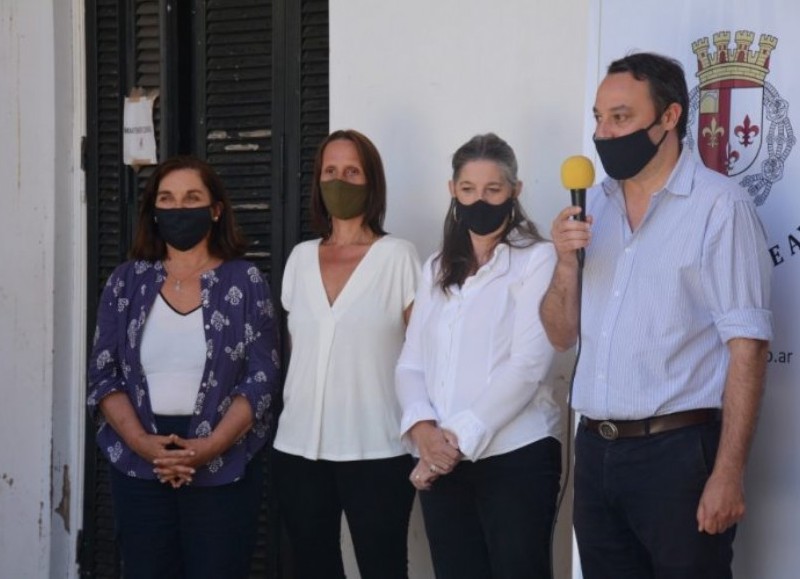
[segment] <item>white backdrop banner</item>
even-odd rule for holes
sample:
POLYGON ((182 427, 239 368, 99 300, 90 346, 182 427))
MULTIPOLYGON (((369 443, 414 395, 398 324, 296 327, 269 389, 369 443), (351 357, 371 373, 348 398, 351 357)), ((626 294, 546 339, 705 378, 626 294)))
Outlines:
MULTIPOLYGON (((800 373, 800 263, 800 150, 793 131, 800 126, 800 77, 797 64, 800 60, 800 3, 795 0, 672 0, 599 0, 594 6, 587 111, 591 110, 595 89, 609 62, 634 51, 654 51, 678 59, 684 67, 690 92, 689 147, 707 165, 747 188, 766 227, 770 257, 774 266, 772 302, 776 336, 771 346, 766 389, 757 435, 752 451, 747 474, 748 511, 735 542, 734 575, 737 579, 797 579, 800 565, 800 373)), ((587 139, 587 151, 594 157, 594 152, 587 139)))

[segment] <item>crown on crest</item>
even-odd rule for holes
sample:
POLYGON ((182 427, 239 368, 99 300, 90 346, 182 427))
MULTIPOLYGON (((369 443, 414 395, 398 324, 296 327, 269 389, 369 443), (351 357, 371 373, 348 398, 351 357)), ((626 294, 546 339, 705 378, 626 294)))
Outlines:
POLYGON ((701 88, 722 79, 738 79, 747 80, 763 86, 765 77, 769 72, 770 55, 777 45, 777 37, 765 34, 760 35, 757 50, 751 50, 755 37, 755 32, 744 30, 735 31, 734 40, 734 47, 730 47, 731 39, 731 31, 721 31, 713 34, 712 39, 715 50, 712 51, 708 37, 701 38, 692 43, 692 50, 696 54, 698 62, 698 71, 696 75, 699 79, 701 88))

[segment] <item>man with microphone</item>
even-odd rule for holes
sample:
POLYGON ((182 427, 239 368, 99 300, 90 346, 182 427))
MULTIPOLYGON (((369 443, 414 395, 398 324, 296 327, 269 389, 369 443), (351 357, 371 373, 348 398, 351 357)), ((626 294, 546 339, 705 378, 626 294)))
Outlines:
POLYGON ((639 52, 613 62, 597 91, 594 109, 596 148, 608 178, 588 192, 585 221, 576 218, 582 210, 572 205, 561 212, 552 225, 552 237, 559 257, 553 279, 541 305, 541 317, 551 343, 562 351, 580 342, 572 405, 581 416, 576 439, 574 525, 585 579, 730 579, 735 524, 745 515, 743 477, 763 389, 768 343, 772 335, 769 305, 770 269, 764 231, 747 193, 734 182, 698 163, 682 142, 687 131, 688 93, 682 68, 676 61, 659 55, 639 52), (585 264, 579 267, 580 250, 585 251, 585 264))

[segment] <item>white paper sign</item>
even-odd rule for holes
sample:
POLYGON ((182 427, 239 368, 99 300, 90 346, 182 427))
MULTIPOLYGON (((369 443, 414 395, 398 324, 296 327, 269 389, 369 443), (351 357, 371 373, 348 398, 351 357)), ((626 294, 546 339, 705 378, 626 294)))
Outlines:
POLYGON ((153 165, 158 163, 153 118, 153 106, 158 94, 146 94, 140 89, 134 89, 124 102, 123 141, 123 159, 125 164, 135 166, 153 165))

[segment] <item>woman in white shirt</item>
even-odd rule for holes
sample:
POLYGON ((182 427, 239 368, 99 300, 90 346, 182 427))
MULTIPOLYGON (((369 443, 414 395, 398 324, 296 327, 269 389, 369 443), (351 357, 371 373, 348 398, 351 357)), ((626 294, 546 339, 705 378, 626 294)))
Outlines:
POLYGON ((419 459, 410 479, 418 489, 437 579, 550 578, 550 538, 561 474, 560 413, 550 386, 544 382, 554 355, 538 316, 538 307, 553 272, 556 257, 551 243, 543 240, 518 203, 521 189, 514 152, 508 144, 494 134, 476 136, 457 150, 452 160, 451 207, 445 220, 442 249, 425 263, 407 338, 396 371, 396 388, 402 411, 401 434, 419 459))
POLYGON ((312 219, 322 238, 298 244, 288 259, 283 278, 282 301, 287 313, 292 352, 284 390, 284 410, 280 417, 275 442, 275 468, 278 499, 293 550, 293 566, 297 579, 344 579, 340 542, 341 515, 346 515, 362 579, 407 578, 407 531, 414 490, 406 478, 414 463, 398 437, 400 410, 394 392, 394 369, 402 346, 419 273, 419 259, 412 243, 387 235, 383 228, 386 200, 385 176, 378 151, 363 134, 350 130, 333 132, 321 145, 316 156, 311 207, 312 219))

